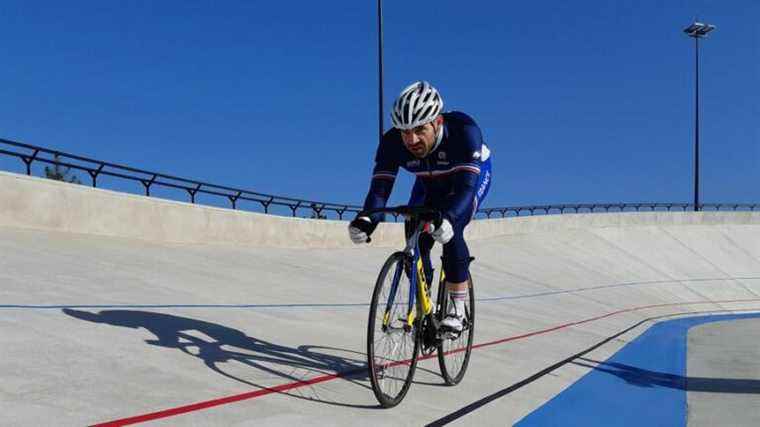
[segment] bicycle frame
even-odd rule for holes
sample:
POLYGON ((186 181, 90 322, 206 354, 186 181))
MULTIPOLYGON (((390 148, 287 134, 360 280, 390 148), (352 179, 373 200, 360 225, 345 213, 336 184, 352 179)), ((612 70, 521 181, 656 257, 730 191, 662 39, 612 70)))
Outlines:
MULTIPOLYGON (((433 303, 427 292, 429 285, 427 281, 422 260, 419 251, 419 238, 425 227, 425 223, 420 222, 411 236, 407 239, 407 243, 403 253, 411 260, 410 271, 410 292, 407 310, 407 316, 405 328, 410 330, 417 317, 417 312, 422 313, 421 318, 429 315, 433 310, 433 303)), ((389 297, 384 316, 383 325, 386 328, 390 323, 390 318, 391 306, 395 300, 397 290, 403 269, 404 263, 399 263, 395 271, 389 297)))

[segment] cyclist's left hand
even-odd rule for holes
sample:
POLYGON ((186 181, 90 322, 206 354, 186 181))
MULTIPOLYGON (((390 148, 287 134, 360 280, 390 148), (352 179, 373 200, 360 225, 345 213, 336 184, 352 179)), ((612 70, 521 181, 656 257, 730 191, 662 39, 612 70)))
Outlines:
POLYGON ((442 244, 446 244, 453 238, 454 234, 453 228, 451 224, 447 219, 443 219, 439 227, 436 228, 431 234, 434 239, 438 242, 442 244))

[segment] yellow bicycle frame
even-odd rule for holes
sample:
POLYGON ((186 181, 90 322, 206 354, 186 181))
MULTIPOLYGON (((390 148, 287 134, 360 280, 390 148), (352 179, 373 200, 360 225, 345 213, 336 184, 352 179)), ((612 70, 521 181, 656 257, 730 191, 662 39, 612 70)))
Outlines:
MULTIPOLYGON (((416 303, 411 305, 407 314, 406 325, 411 328, 417 317, 417 311, 420 310, 423 317, 430 314, 433 310, 433 302, 428 293, 429 285, 427 282, 422 259, 419 255, 416 255, 416 303)), ((391 322, 390 315, 392 314, 389 306, 384 313, 383 324, 386 328, 391 322)), ((445 286, 445 274, 441 268, 439 286, 445 286)))
POLYGON ((417 298, 418 304, 412 307, 407 317, 407 324, 411 327, 416 317, 416 308, 419 306, 424 316, 430 314, 433 308, 433 303, 427 291, 429 286, 427 282, 421 257, 417 257, 417 298))

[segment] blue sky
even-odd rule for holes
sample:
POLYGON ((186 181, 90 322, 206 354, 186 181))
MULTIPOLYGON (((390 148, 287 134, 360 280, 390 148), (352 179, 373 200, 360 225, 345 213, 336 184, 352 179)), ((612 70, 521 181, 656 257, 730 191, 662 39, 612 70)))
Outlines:
MULTIPOLYGON (((155 171, 273 194, 345 203, 361 203, 367 190, 377 138, 376 2, 355 0, 314 2, 210 1, 57 2, 4 0, 0 5, 0 82, 0 137, 155 171)), ((385 112, 398 92, 409 82, 424 78, 440 88, 448 108, 467 112, 477 120, 494 155, 494 182, 486 207, 583 202, 692 201, 693 173, 694 45, 680 30, 697 16, 719 27, 702 46, 702 201, 760 202, 760 31, 757 24, 760 1, 537 1, 533 2, 385 0, 385 112)), ((399 179, 391 202, 403 202, 409 193, 411 178, 399 179)), ((0 158, 0 170, 23 171, 21 161, 0 158)))

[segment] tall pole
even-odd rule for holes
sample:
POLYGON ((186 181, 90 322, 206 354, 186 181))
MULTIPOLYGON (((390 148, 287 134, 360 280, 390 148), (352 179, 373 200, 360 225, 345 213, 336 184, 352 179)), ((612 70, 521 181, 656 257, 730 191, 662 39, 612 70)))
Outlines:
POLYGON ((378 37, 378 87, 378 100, 379 104, 378 111, 379 138, 381 139, 384 131, 384 114, 383 79, 383 31, 382 24, 383 26, 382 11, 382 0, 378 0, 377 3, 378 37))
POLYGON ((695 22, 683 30, 688 36, 695 39, 695 150, 694 173, 694 211, 700 211, 699 184, 699 178, 700 174, 699 163, 700 158, 699 139, 700 134, 699 117, 700 110, 699 105, 699 39, 705 37, 717 27, 713 25, 699 22, 695 22))
POLYGON ((695 95, 696 99, 695 104, 695 155, 694 188, 694 211, 700 211, 699 196, 699 161, 700 157, 699 142, 699 129, 700 131, 699 122, 699 37, 694 37, 695 41, 695 68, 696 72, 695 87, 695 95))

